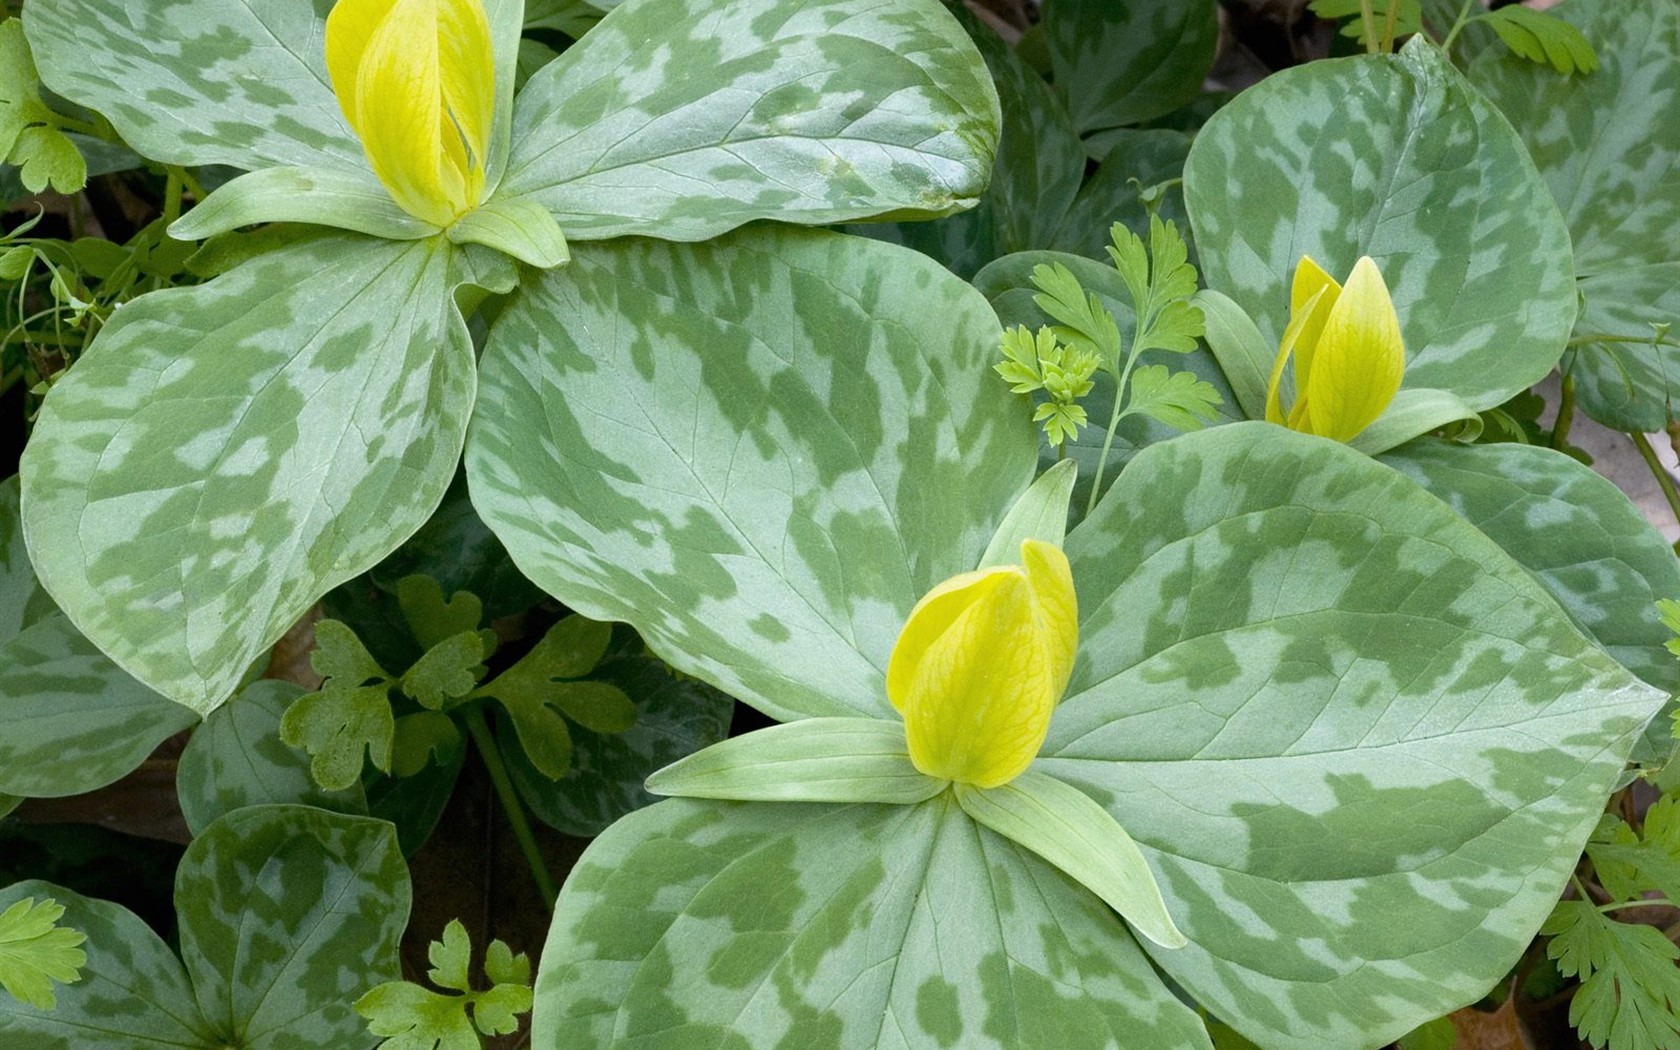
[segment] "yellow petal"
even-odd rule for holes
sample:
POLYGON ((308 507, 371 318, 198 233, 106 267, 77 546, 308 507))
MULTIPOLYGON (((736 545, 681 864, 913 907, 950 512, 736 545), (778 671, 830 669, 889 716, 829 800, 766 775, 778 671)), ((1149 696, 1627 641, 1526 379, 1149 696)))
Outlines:
POLYGON ((1077 642, 1077 606, 1066 556, 1054 545, 1029 540, 1022 546, 1023 565, 998 567, 961 575, 935 588, 913 610, 888 664, 888 696, 904 716, 910 755, 917 768, 931 776, 990 788, 1009 781, 1028 768, 1047 734, 1050 718, 1070 676, 1077 642))
POLYGON ((1325 321, 1307 391, 1312 407, 1311 432, 1340 441, 1349 441, 1378 418, 1393 399, 1401 384, 1406 361, 1398 318, 1383 277, 1372 259, 1363 256, 1356 264, 1343 291, 1325 321))
POLYGON ((928 651, 949 629, 958 616, 997 585, 999 578, 1020 570, 1009 565, 960 574, 937 585, 924 596, 912 610, 890 656, 886 678, 886 688, 890 702, 902 714, 905 710, 911 686, 928 651))
MULTIPOLYGON (((1301 303, 1292 307, 1290 321, 1282 339, 1269 381, 1266 408, 1267 421, 1282 425, 1286 423, 1280 400, 1280 386, 1286 365, 1295 352, 1308 328, 1316 322, 1317 328, 1322 328, 1322 322, 1317 320, 1326 289, 1321 288, 1301 303)), ((1294 412, 1304 411, 1306 390, 1305 381, 1306 372, 1298 360, 1296 367, 1296 398, 1294 412)))
POLYGON ((494 118, 495 73, 493 47, 488 20, 479 0, 439 0, 440 79, 445 112, 444 143, 452 159, 465 175, 472 204, 476 204, 483 185, 484 170, 494 118))
POLYGON ((352 130, 360 135, 361 122, 357 107, 358 96, 355 90, 358 70, 370 40, 381 22, 387 17, 397 0, 338 0, 328 15, 325 28, 325 54, 329 77, 343 113, 352 130))
POLYGON ((1341 294, 1342 287, 1309 256, 1302 255, 1293 277, 1291 292, 1291 321, 1298 315, 1303 315, 1303 326, 1297 337, 1295 375, 1298 394, 1306 389, 1313 364, 1314 354, 1330 311, 1341 294))

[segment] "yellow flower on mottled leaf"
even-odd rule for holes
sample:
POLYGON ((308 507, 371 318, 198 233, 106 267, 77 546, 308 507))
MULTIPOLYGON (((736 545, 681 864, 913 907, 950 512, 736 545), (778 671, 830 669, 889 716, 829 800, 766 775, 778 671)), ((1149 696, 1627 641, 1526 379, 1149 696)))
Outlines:
POLYGON ((326 57, 329 76, 346 120, 359 137, 372 170, 399 206, 418 218, 444 228, 481 203, 494 113, 494 55, 489 24, 479 0, 338 0, 326 22, 326 57))
POLYGON ((931 777, 987 788, 1008 783, 1027 769, 1045 739, 1052 714, 1067 685, 1077 644, 1077 605, 1068 559, 1057 545, 1029 539, 1021 546, 1022 564, 991 567, 959 575, 936 586, 913 608, 892 652, 887 671, 887 696, 904 718, 911 760, 917 769, 931 777))
POLYGON ((1346 442, 1358 435, 1384 412, 1400 388, 1406 360, 1398 318, 1385 281, 1371 257, 1360 257, 1343 287, 1309 257, 1303 256, 1296 270, 1291 291, 1291 316, 1276 358, 1268 387, 1266 419, 1299 431, 1346 442), (1293 356, 1295 399, 1285 412, 1279 390, 1285 367, 1293 356))

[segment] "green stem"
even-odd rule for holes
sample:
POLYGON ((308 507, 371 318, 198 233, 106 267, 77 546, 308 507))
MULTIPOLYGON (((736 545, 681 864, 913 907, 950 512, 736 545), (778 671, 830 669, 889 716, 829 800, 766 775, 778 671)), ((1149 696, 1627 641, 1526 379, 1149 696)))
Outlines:
POLYGON ((484 762, 499 800, 507 816, 509 824, 547 906, 552 911, 559 891, 543 859, 531 828, 481 707, 473 707, 466 712, 464 721, 484 762))
POLYGON ((1477 0, 1464 0, 1458 16, 1441 44, 1443 51, 1450 53, 1453 44, 1464 27, 1470 20, 1470 14, 1477 0))
POLYGON ((1602 913, 1606 913, 1623 908, 1647 906, 1674 906, 1673 902, 1664 896, 1659 898, 1614 902, 1598 906, 1598 910, 1602 913))
POLYGON ((167 166, 166 183, 163 201, 163 218, 165 228, 181 216, 181 198, 183 186, 182 169, 176 166, 167 166))
POLYGON ((1561 383, 1561 391, 1557 415, 1549 444, 1552 449, 1560 451, 1568 447, 1568 438, 1575 410, 1575 382, 1571 376, 1563 376, 1561 383))
POLYGON ((1629 434, 1643 459, 1655 478, 1677 521, 1680 521, 1680 490, 1677 490, 1674 479, 1660 461, 1654 449, 1644 434, 1636 431, 1629 434))
MULTIPOLYGON (((1108 457, 1110 452, 1116 428, 1122 415, 1122 406, 1128 380, 1138 355, 1134 352, 1128 355, 1126 363, 1117 380, 1114 406, 1099 457, 1086 510, 1086 516, 1092 513, 1098 500, 1108 457)), ((1136 344, 1134 336, 1134 348, 1136 344)))
POLYGON ((1377 54, 1379 49, 1379 40, 1376 28, 1376 22, 1373 4, 1372 0, 1360 0, 1363 34, 1368 54, 1377 54))
POLYGON ((1389 0, 1389 5, 1386 12, 1381 48, 1382 53, 1391 53, 1393 49, 1397 18, 1401 0, 1389 0))
POLYGON ((1575 336, 1568 340, 1566 346, 1571 347, 1603 343, 1653 345, 1680 347, 1680 341, 1659 338, 1653 339, 1652 335, 1617 335, 1605 333, 1586 333, 1575 336))

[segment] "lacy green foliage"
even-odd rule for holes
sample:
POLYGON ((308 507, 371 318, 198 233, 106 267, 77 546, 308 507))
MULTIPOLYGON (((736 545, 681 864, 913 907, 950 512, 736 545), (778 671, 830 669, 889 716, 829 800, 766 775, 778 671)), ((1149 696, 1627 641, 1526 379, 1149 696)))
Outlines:
POLYGON ((1552 937, 1546 951, 1564 975, 1581 979, 1570 1006, 1569 1019, 1586 1042, 1613 1050, 1673 1050, 1680 1045, 1680 950, 1654 926, 1620 923, 1587 900, 1563 900, 1540 931, 1552 937))
POLYGON ((1050 327, 1040 327, 1035 335, 1023 325, 1005 329, 1002 345, 1005 361, 992 366, 1016 394, 1029 394, 1042 389, 1048 397, 1035 408, 1033 420, 1042 424, 1050 446, 1060 447, 1065 440, 1075 437, 1088 420, 1086 409, 1077 402, 1095 386, 1092 377, 1101 361, 1096 354, 1065 347, 1050 327))
POLYGON ((189 847, 175 875, 175 906, 181 949, 179 957, 141 919, 120 906, 39 882, 25 882, 0 891, 0 908, 30 897, 51 897, 65 907, 64 924, 86 933, 84 979, 59 989, 57 1007, 50 1011, 0 998, 0 1041, 50 1050, 131 1050, 138 1046, 167 1046, 195 1050, 220 1050, 242 1041, 256 1050, 320 1047, 370 1050, 374 1042, 350 1003, 365 990, 399 976, 397 946, 411 903, 408 874, 390 824, 298 806, 255 806, 227 815, 209 826, 189 847))
MULTIPOLYGON (((1565 75, 1592 73, 1597 67, 1597 56, 1590 41, 1576 26, 1548 12, 1514 4, 1492 10, 1466 8, 1448 31, 1455 35, 1469 25, 1488 26, 1512 54, 1565 75)), ((1393 4, 1399 4, 1386 43, 1425 31, 1425 14, 1420 0, 1369 0, 1375 17, 1376 38, 1381 44, 1393 4)), ((1340 32, 1369 46, 1362 14, 1363 0, 1311 0, 1309 7, 1317 16, 1332 20, 1354 17, 1340 32)))
POLYGON ((57 192, 71 194, 80 191, 87 181, 87 162, 61 129, 64 119, 40 99, 38 74, 20 20, 8 19, 0 22, 0 163, 19 166, 22 185, 32 193, 39 193, 50 184, 57 192))
POLYGON ((882 6, 869 0, 631 1, 515 90, 522 4, 501 0, 486 3, 496 58, 496 118, 485 166, 489 196, 474 215, 437 235, 379 219, 379 192, 325 77, 320 4, 278 0, 257 13, 240 0, 189 0, 166 11, 106 0, 31 1, 23 24, 45 83, 61 96, 102 114, 139 153, 170 165, 228 164, 249 173, 222 188, 182 230, 283 218, 361 231, 295 241, 243 261, 206 285, 139 297, 114 320, 44 406, 22 468, 41 579, 83 631, 151 687, 205 714, 232 695, 241 672, 328 590, 371 567, 426 521, 454 474, 475 392, 476 366, 463 310, 520 282, 510 257, 555 264, 563 241, 636 234, 695 240, 766 217, 821 225, 876 215, 939 215, 973 203, 997 148, 997 99, 961 27, 933 0, 882 6), (538 242, 526 237, 536 219, 561 229, 538 242))
POLYGON ((87 955, 80 947, 87 939, 83 932, 58 925, 66 909, 55 900, 24 897, 0 912, 0 989, 19 1001, 44 1011, 54 1010, 58 1002, 52 983, 71 984, 81 979, 80 969, 87 963, 87 955))
POLYGON ((1355 39, 1363 46, 1371 46, 1371 40, 1381 41, 1384 28, 1392 10, 1395 21, 1389 41, 1419 33, 1423 30, 1423 12, 1420 0, 1311 0, 1308 6, 1313 13, 1322 19, 1335 20, 1351 17, 1356 19, 1340 29, 1342 35, 1355 39), (1376 18, 1374 38, 1367 38, 1362 11, 1367 2, 1376 18))
POLYGON ((356 1002, 356 1011, 367 1019, 369 1032, 384 1037, 383 1050, 478 1050, 483 1045, 479 1036, 510 1035, 519 1029, 519 1015, 530 1012, 532 1001, 530 961, 524 953, 514 955, 504 942, 492 939, 482 964, 489 988, 475 990, 469 974, 473 950, 469 935, 459 920, 451 920, 440 938, 428 947, 429 979, 442 993, 407 981, 390 982, 374 988, 356 1002))
POLYGON ((570 767, 572 748, 567 719, 596 733, 623 733, 636 723, 636 706, 617 685, 588 678, 607 651, 612 627, 573 615, 559 622, 523 657, 486 683, 486 661, 497 646, 494 632, 481 628, 483 605, 475 595, 460 591, 446 601, 436 580, 416 575, 399 581, 397 600, 408 629, 423 651, 400 676, 384 669, 350 627, 335 620, 321 620, 315 627, 317 647, 310 660, 324 680, 321 689, 292 701, 279 727, 283 741, 312 755, 311 776, 328 791, 345 791, 360 781, 365 757, 379 772, 413 775, 433 760, 443 762, 462 745, 462 735, 449 715, 475 699, 492 698, 509 714, 530 764, 551 780, 561 779, 570 767), (391 698, 395 689, 422 709, 398 715, 391 698))

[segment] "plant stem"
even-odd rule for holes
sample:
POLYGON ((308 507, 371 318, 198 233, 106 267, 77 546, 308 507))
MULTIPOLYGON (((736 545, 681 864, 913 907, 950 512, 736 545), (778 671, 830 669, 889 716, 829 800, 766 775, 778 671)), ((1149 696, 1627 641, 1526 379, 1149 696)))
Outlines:
POLYGON ((1393 49, 1400 0, 1389 0, 1389 5, 1386 12, 1381 47, 1382 53, 1391 53, 1393 49))
POLYGON ((1618 335, 1606 333, 1586 333, 1573 336, 1565 346, 1572 348, 1584 345, 1599 344, 1603 343, 1653 345, 1675 347, 1680 347, 1680 342, 1661 338, 1654 338, 1650 335, 1618 335))
POLYGON ((1476 0, 1465 0, 1455 21, 1441 44, 1442 49, 1450 55, 1451 47, 1462 30, 1469 20, 1470 14, 1476 0))
MULTIPOLYGON (((1377 54, 1379 49, 1379 41, 1373 4, 1373 0, 1360 0, 1363 34, 1368 54, 1377 54)), ((1390 0, 1391 4, 1398 0, 1390 0)))
MULTIPOLYGON (((1092 513, 1098 500, 1107 460, 1110 452, 1116 427, 1123 414, 1122 407, 1127 382, 1138 355, 1134 350, 1128 357, 1126 363, 1117 380, 1114 406, 1100 454, 1085 514, 1092 513)), ((1134 349, 1136 346, 1136 335, 1134 334, 1134 349)))
POLYGON ((1677 490, 1674 479, 1660 461, 1654 449, 1644 434, 1636 431, 1629 434, 1643 459, 1655 478, 1677 521, 1680 521, 1680 490, 1677 490))
POLYGON ((552 913, 558 894, 557 887, 543 860, 536 840, 481 707, 472 707, 466 712, 464 720, 489 774, 499 800, 506 814, 511 828, 545 903, 552 913))
POLYGON ((1561 391, 1557 415, 1549 444, 1552 449, 1561 451, 1566 448, 1575 408, 1575 383, 1571 376, 1563 376, 1561 383, 1561 391))
POLYGON ((1664 906, 1673 907, 1675 903, 1665 897, 1649 899, 1639 899, 1628 901, 1614 901, 1598 906, 1598 910, 1602 913, 1606 913, 1623 908, 1647 906, 1664 906))
POLYGON ((163 200, 163 221, 165 228, 181 216, 182 169, 176 166, 169 166, 166 170, 166 183, 163 200))

